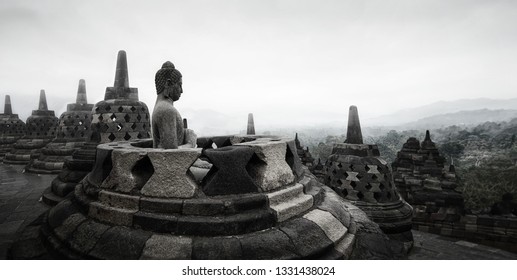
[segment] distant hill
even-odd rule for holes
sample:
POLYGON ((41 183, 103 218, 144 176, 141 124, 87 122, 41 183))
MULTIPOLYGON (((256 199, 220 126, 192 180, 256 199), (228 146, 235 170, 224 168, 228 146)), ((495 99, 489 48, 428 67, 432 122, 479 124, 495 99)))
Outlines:
MULTIPOLYGON (((407 109, 401 110, 395 113, 374 118, 362 120, 367 126, 398 126, 400 125, 414 122, 434 116, 458 113, 462 111, 476 111, 486 109, 489 111, 493 111, 495 115, 499 115, 506 114, 498 111, 505 110, 517 110, 517 98, 509 99, 499 99, 480 98, 476 99, 464 99, 452 101, 440 101, 428 105, 407 109)), ((462 123, 462 117, 459 116, 462 115, 467 116, 467 113, 456 115, 462 123)), ((493 113, 485 112, 485 116, 491 115, 493 113)), ((449 118, 454 118, 454 116, 449 116, 449 118)), ((442 117, 440 121, 445 121, 442 117)), ((511 112, 505 112, 509 114, 511 112)))
POLYGON ((407 129, 417 129, 421 128, 428 129, 433 129, 447 126, 458 125, 471 126, 486 122, 499 122, 508 121, 514 118, 517 118, 517 110, 502 110, 504 109, 496 110, 483 109, 479 110, 461 111, 454 113, 436 115, 420 119, 416 121, 400 125, 407 129))

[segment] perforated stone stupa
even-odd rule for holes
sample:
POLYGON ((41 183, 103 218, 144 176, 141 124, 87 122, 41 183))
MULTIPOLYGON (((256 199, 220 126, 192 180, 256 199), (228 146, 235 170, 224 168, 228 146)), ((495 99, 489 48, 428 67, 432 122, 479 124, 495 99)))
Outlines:
POLYGON ((121 50, 118 54, 116 66, 115 79, 113 87, 107 87, 104 100, 95 104, 92 110, 91 135, 90 141, 74 152, 71 159, 66 161, 63 169, 52 183, 50 190, 46 191, 43 196, 43 201, 49 204, 54 205, 74 189, 74 188, 92 169, 95 162, 96 146, 102 143, 110 143, 116 141, 124 141, 150 138, 150 115, 147 105, 138 99, 138 89, 129 86, 129 80, 126 51, 121 50))
POLYGON ((82 146, 90 139, 91 133, 90 127, 93 104, 88 104, 87 101, 85 81, 80 79, 75 103, 67 104, 67 111, 60 116, 58 129, 56 138, 41 150, 41 157, 32 160, 24 170, 35 173, 52 174, 59 173, 63 168, 64 163, 67 158, 71 158, 73 152, 82 146))
POLYGON ((413 137, 409 138, 402 148, 397 154, 397 158, 392 164, 394 175, 396 185, 404 199, 411 204, 415 208, 414 221, 418 223, 427 221, 452 222, 459 221, 464 210, 463 205, 463 198, 461 194, 457 189, 458 185, 453 165, 445 167, 445 158, 440 155, 435 143, 431 139, 429 131, 426 131, 425 139, 421 142, 413 137))
POLYGON ((4 155, 12 149, 15 142, 26 134, 26 127, 24 122, 20 120, 17 114, 13 114, 12 109, 10 96, 6 94, 5 98, 4 111, 0 116, 0 162, 3 161, 4 155))
POLYGON ((4 162, 10 164, 28 164, 31 160, 39 157, 42 148, 46 146, 50 141, 56 137, 56 132, 58 124, 58 119, 55 115, 54 111, 48 110, 45 91, 41 89, 38 109, 32 111, 32 115, 27 118, 26 125, 26 135, 15 143, 12 150, 5 155, 4 162))
POLYGON ((376 145, 364 144, 356 106, 350 106, 346 143, 338 143, 334 144, 331 155, 328 159, 325 168, 326 177, 325 184, 329 186, 340 195, 362 209, 374 222, 378 223, 380 227, 390 238, 403 242, 407 250, 412 244, 413 240, 411 232, 411 226, 412 208, 401 197, 395 187, 391 171, 386 161, 379 157, 380 153, 376 145))

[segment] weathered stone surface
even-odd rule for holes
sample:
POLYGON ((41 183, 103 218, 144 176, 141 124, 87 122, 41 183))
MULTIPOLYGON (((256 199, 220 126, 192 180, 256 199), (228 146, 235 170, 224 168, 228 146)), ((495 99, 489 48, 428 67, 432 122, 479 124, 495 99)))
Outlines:
POLYGON ((322 253, 326 250, 333 246, 333 242, 329 239, 323 230, 313 222, 303 218, 297 218, 287 222, 280 227, 280 230, 287 234, 297 250, 297 254, 303 258, 314 257, 322 253))
POLYGON ((183 206, 182 213, 185 215, 193 215, 210 216, 223 213, 225 208, 223 202, 219 200, 203 199, 198 199, 194 200, 185 200, 183 206))
POLYGON ((61 226, 54 228, 54 233, 60 238, 64 240, 66 240, 76 229, 82 222, 86 220, 86 217, 80 213, 77 213, 70 216, 65 220, 61 226))
POLYGON ((99 192, 99 201, 104 204, 108 206, 128 209, 131 210, 139 210, 139 201, 141 199, 137 196, 128 195, 107 191, 103 190, 99 192))
POLYGON ((173 215, 158 214, 154 213, 138 212, 133 215, 133 225, 134 227, 161 233, 173 233, 177 231, 178 217, 173 215))
POLYGON ((62 225, 65 220, 70 216, 78 212, 78 210, 72 203, 72 202, 67 200, 60 203, 51 209, 50 208, 49 214, 48 223, 51 228, 56 228, 62 225))
POLYGON ((106 223, 117 225, 132 226, 133 216, 137 211, 137 210, 126 209, 122 208, 111 207, 98 202, 92 202, 89 206, 88 216, 106 223))
POLYGON ((192 246, 192 259, 207 260, 227 260, 240 259, 242 255, 242 251, 240 241, 235 237, 215 237, 205 238, 201 237, 199 238, 194 238, 192 246))
POLYGON ((89 252, 96 244, 106 230, 110 228, 109 226, 90 220, 87 220, 78 226, 74 232, 69 240, 69 244, 71 248, 77 251, 82 252, 89 252))
POLYGON ((251 147, 254 150, 256 157, 252 157, 251 161, 248 164, 247 169, 258 187, 263 191, 268 191, 290 184, 295 180, 293 172, 287 163, 285 158, 287 146, 286 142, 278 141, 265 141, 266 139, 236 144, 235 145, 251 147))
POLYGON ((138 176, 138 171, 134 168, 138 161, 142 160, 146 156, 144 152, 140 150, 114 149, 111 154, 113 166, 110 173, 101 185, 101 188, 112 189, 119 192, 128 193, 143 186, 147 182, 142 182, 144 178, 142 176, 138 176))
POLYGON ((170 235, 165 235, 153 234, 147 241, 143 250, 142 255, 140 259, 170 260, 174 260, 191 259, 192 246, 192 242, 191 238, 187 237, 176 236, 170 235))
POLYGON ((181 213, 183 204, 183 199, 168 199, 160 198, 142 197, 140 200, 140 210, 148 212, 167 213, 181 213))
POLYGON ((303 216, 304 218, 313 222, 319 226, 325 233, 328 238, 334 243, 341 239, 346 233, 347 233, 348 229, 342 225, 340 221, 336 219, 333 215, 328 212, 317 209, 311 211, 303 216))
POLYGON ((309 209, 313 206, 313 198, 311 195, 307 195, 303 193, 303 185, 297 183, 296 185, 282 189, 276 191, 268 194, 267 193, 270 205, 270 208, 274 210, 276 214, 277 220, 280 222, 284 221, 309 209))
POLYGON ((187 175, 188 168, 192 165, 201 154, 201 149, 170 149, 168 150, 153 150, 148 152, 148 156, 153 166, 155 171, 141 190, 142 195, 157 197, 182 198, 188 198, 193 196, 198 188, 193 179, 187 175))
POLYGON ((117 226, 109 229, 104 233, 90 253, 94 258, 103 259, 138 259, 141 257, 143 249, 147 241, 151 237, 151 233, 140 230, 135 230, 123 227, 117 226))
POLYGON ((268 260, 277 259, 290 259, 299 258, 297 251, 287 235, 281 231, 275 228, 272 229, 248 234, 238 237, 242 247, 242 259, 270 259, 268 260), (270 244, 275 246, 265 246, 265 244, 270 244))
POLYGON ((205 150, 204 155, 214 164, 203 180, 203 192, 207 195, 213 196, 216 195, 222 195, 248 193, 258 192, 258 188, 248 173, 246 167, 254 153, 252 149, 248 147, 231 146, 222 148, 205 150))
MULTIPOLYGON (((295 142, 295 141, 290 140, 292 141, 287 141, 286 161, 291 168, 293 172, 297 177, 301 177, 303 175, 303 171, 302 162, 300 158, 300 154, 299 150, 300 150, 295 142)), ((308 164, 309 160, 306 158, 306 163, 303 164, 308 164)), ((297 133, 296 136, 297 138, 297 133)))

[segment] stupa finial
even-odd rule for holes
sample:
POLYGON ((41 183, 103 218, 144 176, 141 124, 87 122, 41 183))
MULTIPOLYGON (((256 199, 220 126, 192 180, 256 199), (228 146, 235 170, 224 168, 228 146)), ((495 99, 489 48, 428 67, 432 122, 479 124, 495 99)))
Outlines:
POLYGON ((10 95, 6 95, 5 98, 4 110, 4 114, 9 115, 13 114, 12 113, 12 108, 11 104, 10 95))
POLYGON ((352 144, 363 144, 363 141, 361 129, 358 113, 357 107, 353 105, 349 108, 348 126, 347 131, 347 136, 345 142, 345 143, 352 144))
POLYGON ((255 131, 253 115, 254 114, 250 113, 248 115, 247 131, 247 135, 255 135, 255 131))
POLYGON ((426 130, 426 133, 424 141, 431 141, 430 134, 429 130, 426 130))
POLYGON ((115 88, 129 88, 129 84, 128 69, 126 52, 124 50, 120 50, 118 53, 117 61, 115 78, 114 85, 115 88))
POLYGON ((87 104, 87 99, 86 92, 85 81, 84 79, 80 79, 79 82, 77 94, 76 101, 77 104, 87 104))
POLYGON ((46 97, 45 91, 46 90, 42 89, 40 91, 40 96, 38 110, 45 111, 49 110, 48 109, 46 97))

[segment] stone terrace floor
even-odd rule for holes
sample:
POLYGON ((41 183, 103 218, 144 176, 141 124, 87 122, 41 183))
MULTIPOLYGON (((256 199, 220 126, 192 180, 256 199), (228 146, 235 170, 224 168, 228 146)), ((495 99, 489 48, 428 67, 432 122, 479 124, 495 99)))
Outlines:
MULTIPOLYGON (((39 202, 41 194, 50 184, 55 175, 41 175, 26 173, 22 173, 23 166, 11 165, 7 165, 0 163, 0 259, 5 259, 7 255, 7 250, 17 235, 27 224, 31 222, 48 208, 45 204, 39 202)), ((435 260, 460 259, 475 260, 473 259, 500 260, 517 259, 517 255, 506 251, 465 241, 417 231, 413 231, 415 241, 415 245, 410 254, 408 259, 421 260, 435 260)))

